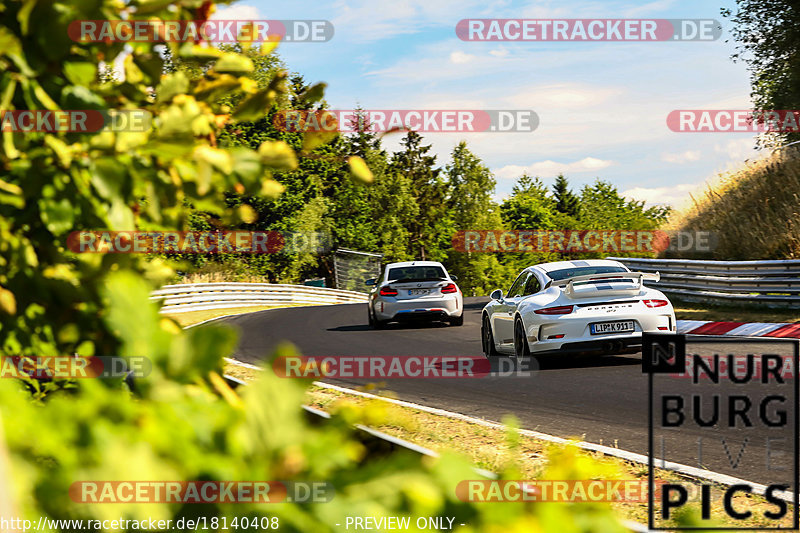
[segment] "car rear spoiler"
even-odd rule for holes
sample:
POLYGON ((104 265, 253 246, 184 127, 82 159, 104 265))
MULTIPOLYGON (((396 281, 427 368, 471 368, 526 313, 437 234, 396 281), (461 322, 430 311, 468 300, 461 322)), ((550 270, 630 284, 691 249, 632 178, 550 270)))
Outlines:
POLYGON ((640 291, 644 280, 659 282, 660 278, 660 272, 651 273, 637 272, 612 272, 612 273, 584 275, 550 282, 546 287, 565 287, 565 295, 570 298, 575 297, 574 284, 594 281, 628 279, 634 280, 639 283, 635 289, 627 288, 603 290, 603 294, 613 295, 618 294, 633 294, 640 291))

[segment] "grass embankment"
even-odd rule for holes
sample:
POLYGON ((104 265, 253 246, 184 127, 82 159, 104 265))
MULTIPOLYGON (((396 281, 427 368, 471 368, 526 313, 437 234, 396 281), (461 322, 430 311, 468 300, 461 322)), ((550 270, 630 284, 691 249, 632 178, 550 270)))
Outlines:
POLYGON ((800 149, 796 146, 775 151, 770 155, 751 162, 747 162, 739 169, 722 174, 697 198, 692 198, 692 205, 674 216, 666 229, 713 232, 720 238, 711 258, 731 260, 800 259, 800 149))
MULTIPOLYGON (((438 452, 453 452, 466 457, 477 467, 496 472, 512 465, 521 473, 521 479, 532 480, 539 478, 547 465, 546 450, 551 444, 529 436, 517 435, 514 439, 517 443, 514 448, 509 444, 509 429, 489 427, 469 421, 456 419, 372 398, 365 398, 340 391, 311 385, 307 394, 308 405, 333 413, 346 406, 357 406, 378 409, 380 421, 369 425, 383 432, 438 452)), ((774 507, 758 496, 749 496, 739 493, 732 500, 736 509, 748 509, 753 513, 752 518, 742 521, 721 521, 721 523, 738 527, 775 527, 774 523, 766 521, 763 517, 763 511, 775 511, 774 507)), ((647 480, 647 465, 587 451, 580 451, 582 455, 589 456, 599 464, 617 472, 621 480, 647 480)), ((622 518, 647 524, 648 503, 638 502, 615 502, 611 504, 622 518)), ((700 481, 665 470, 656 469, 656 481, 675 482, 699 486, 700 481)), ((255 379, 260 371, 229 363, 224 372, 245 381, 255 379)), ((724 516, 722 506, 722 485, 712 488, 712 517, 724 516)), ((582 505, 579 503, 549 503, 541 505, 582 505)), ((781 525, 788 528, 792 524, 787 517, 781 525)))

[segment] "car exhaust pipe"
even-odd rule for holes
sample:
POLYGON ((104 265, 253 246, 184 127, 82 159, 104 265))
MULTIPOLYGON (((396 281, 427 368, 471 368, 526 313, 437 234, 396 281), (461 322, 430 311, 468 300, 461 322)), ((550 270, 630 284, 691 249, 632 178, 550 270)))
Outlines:
POLYGON ((609 352, 613 351, 614 347, 613 343, 609 341, 605 341, 602 346, 602 350, 605 352, 609 352))
POLYGON ((616 341, 615 344, 614 350, 617 352, 622 352, 624 348, 624 343, 621 341, 616 341))

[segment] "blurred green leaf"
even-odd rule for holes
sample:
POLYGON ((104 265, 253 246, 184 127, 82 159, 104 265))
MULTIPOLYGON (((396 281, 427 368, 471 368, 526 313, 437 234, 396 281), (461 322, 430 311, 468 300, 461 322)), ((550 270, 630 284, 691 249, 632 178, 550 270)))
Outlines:
POLYGON ((95 81, 97 73, 97 68, 95 64, 88 62, 73 62, 64 62, 64 72, 67 79, 73 84, 87 86, 95 81))
POLYGON ((225 53, 214 63, 214 71, 223 74, 236 74, 240 75, 252 72, 254 68, 253 62, 248 58, 236 53, 225 53))
POLYGON ((49 231, 57 235, 61 235, 73 228, 74 216, 73 206, 68 199, 64 198, 57 200, 53 198, 41 198, 38 203, 41 214, 42 220, 46 225, 49 231))
POLYGON ((276 170, 294 170, 298 164, 296 155, 293 149, 286 143, 282 141, 266 141, 259 146, 258 152, 264 164, 276 170))

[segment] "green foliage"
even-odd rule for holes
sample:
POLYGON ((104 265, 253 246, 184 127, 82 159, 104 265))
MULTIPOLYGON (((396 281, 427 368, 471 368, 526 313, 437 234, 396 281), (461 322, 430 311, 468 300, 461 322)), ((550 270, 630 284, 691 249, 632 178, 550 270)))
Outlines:
POLYGON ((579 199, 569 188, 568 180, 560 173, 556 179, 553 188, 554 199, 556 203, 555 208, 558 212, 573 218, 579 217, 579 199))
MULTIPOLYGON (((344 173, 364 174, 357 160, 332 157, 343 141, 275 135, 264 118, 296 97, 318 103, 323 87, 307 87, 278 68, 278 63, 260 57, 269 52, 169 44, 166 63, 151 43, 132 44, 121 79, 102 69, 101 61, 111 61, 123 51, 122 43, 74 43, 66 37, 69 22, 122 16, 193 20, 207 16, 211 5, 201 0, 120 3, 108 0, 93 3, 13 1, 0 5, 0 109, 143 109, 153 114, 153 127, 146 132, 58 133, 4 133, 0 153, 0 342, 4 355, 112 355, 148 357, 153 371, 130 391, 118 379, 49 383, 32 396, 20 380, 0 380, 1 423, 0 458, 10 460, 7 508, 22 518, 86 519, 210 517, 279 517, 281 531, 335 531, 347 516, 452 516, 468 524, 462 531, 564 531, 565 520, 584 531, 607 531, 615 521, 610 507, 575 510, 555 518, 539 506, 481 506, 458 501, 454 488, 459 481, 476 476, 468 462, 449 456, 434 460, 405 453, 370 459, 352 433, 352 423, 373 416, 366 411, 335 418, 321 426, 308 424, 301 408, 306 382, 278 377, 268 370, 238 395, 220 377, 222 358, 231 353, 237 339, 233 330, 222 326, 181 330, 174 321, 161 317, 148 295, 173 273, 171 262, 118 254, 73 254, 64 246, 68 233, 74 229, 165 230, 255 224, 281 225, 283 214, 291 214, 293 230, 326 229, 326 216, 351 216, 333 201, 341 196, 359 206, 389 206, 399 186, 408 202, 388 211, 399 220, 435 198, 446 199, 445 189, 430 169, 433 162, 416 140, 398 160, 399 173, 378 163, 382 153, 374 142, 360 148, 376 176, 374 190, 341 180, 344 173), (73 483, 88 480, 252 480, 329 481, 337 491, 331 503, 181 505, 124 503, 89 505, 75 502, 68 494, 73 483), (241 206, 252 205, 261 218, 253 220, 241 206)), ((408 233, 411 242, 432 255, 438 229, 431 221, 408 233)), ((404 223, 382 222, 389 240, 408 232, 404 223)), ((363 238, 356 227, 337 228, 342 240, 363 238)), ((287 271, 300 276, 309 259, 301 257, 287 271)), ((293 356, 293 349, 284 346, 276 355, 293 356)))
POLYGON ((546 230, 555 228, 553 217, 554 206, 552 200, 547 194, 547 188, 539 178, 533 178, 524 174, 513 188, 511 197, 505 200, 501 207, 502 216, 504 221, 510 229, 520 230, 529 229, 539 229, 546 230))
MULTIPOLYGON (((447 205, 453 220, 454 230, 483 230, 502 229, 503 224, 498 207, 492 199, 496 182, 489 169, 467 147, 466 142, 461 142, 454 149, 451 155, 451 162, 445 169, 450 193, 447 205)), ((467 295, 487 295, 495 287, 505 284, 513 272, 503 266, 494 254, 456 252, 451 250, 447 258, 450 273, 458 275, 460 288, 467 295)))
MULTIPOLYGON (((181 71, 162 76, 163 60, 150 43, 135 44, 124 62, 124 81, 102 74, 100 59, 116 57, 124 49, 121 43, 74 43, 67 36, 67 27, 71 21, 104 19, 119 12, 116 2, 76 4, 70 2, 38 3, 9 2, 3 6, 0 30, 5 46, 0 47, 0 86, 3 94, 2 109, 91 109, 144 110, 154 116, 150 131, 106 131, 91 133, 4 131, 0 157, 4 184, 0 207, 0 262, 3 266, 0 279, 8 305, 0 317, 0 341, 4 354, 36 355, 114 353, 118 347, 118 335, 100 320, 106 305, 99 290, 110 271, 141 271, 154 287, 172 274, 162 260, 146 261, 134 255, 71 254, 64 245, 69 232, 79 229, 187 229, 186 202, 218 217, 225 215, 224 191, 235 189, 257 194, 274 190, 271 162, 263 150, 284 147, 281 142, 265 141, 255 149, 226 150, 215 144, 221 123, 230 123, 238 109, 218 103, 221 93, 208 94, 205 88, 225 80, 225 94, 247 98, 265 93, 246 79, 232 75, 231 56, 202 56, 197 48, 169 45, 173 56, 202 67, 202 74, 190 85, 181 71), (227 57, 228 64, 218 68, 218 61, 227 57)), ((283 85, 277 82, 265 97, 262 112, 268 110, 283 85)), ((174 19, 176 14, 160 11, 174 19)))
POLYGON ((671 208, 660 206, 645 208, 643 201, 627 200, 621 196, 613 185, 607 182, 598 180, 592 185, 583 186, 580 197, 580 221, 585 229, 655 230, 668 218, 671 208))
POLYGON ((408 218, 407 226, 411 237, 409 249, 413 256, 421 260, 442 260, 444 256, 444 249, 447 245, 452 231, 448 214, 446 201, 448 194, 447 185, 439 176, 440 170, 435 167, 435 156, 427 155, 431 146, 422 146, 422 136, 410 130, 401 142, 403 150, 393 155, 391 167, 392 171, 408 178, 412 195, 418 208, 416 216, 408 218))
MULTIPOLYGON (((744 60, 748 65, 751 78, 751 97, 756 110, 796 110, 800 104, 800 8, 794 0, 736 0, 737 8, 735 12, 728 8, 721 8, 723 16, 730 18, 734 24, 732 31, 737 44, 737 53, 732 56, 734 60, 744 60)), ((789 142, 800 140, 800 132, 775 135, 780 141, 789 142)))

